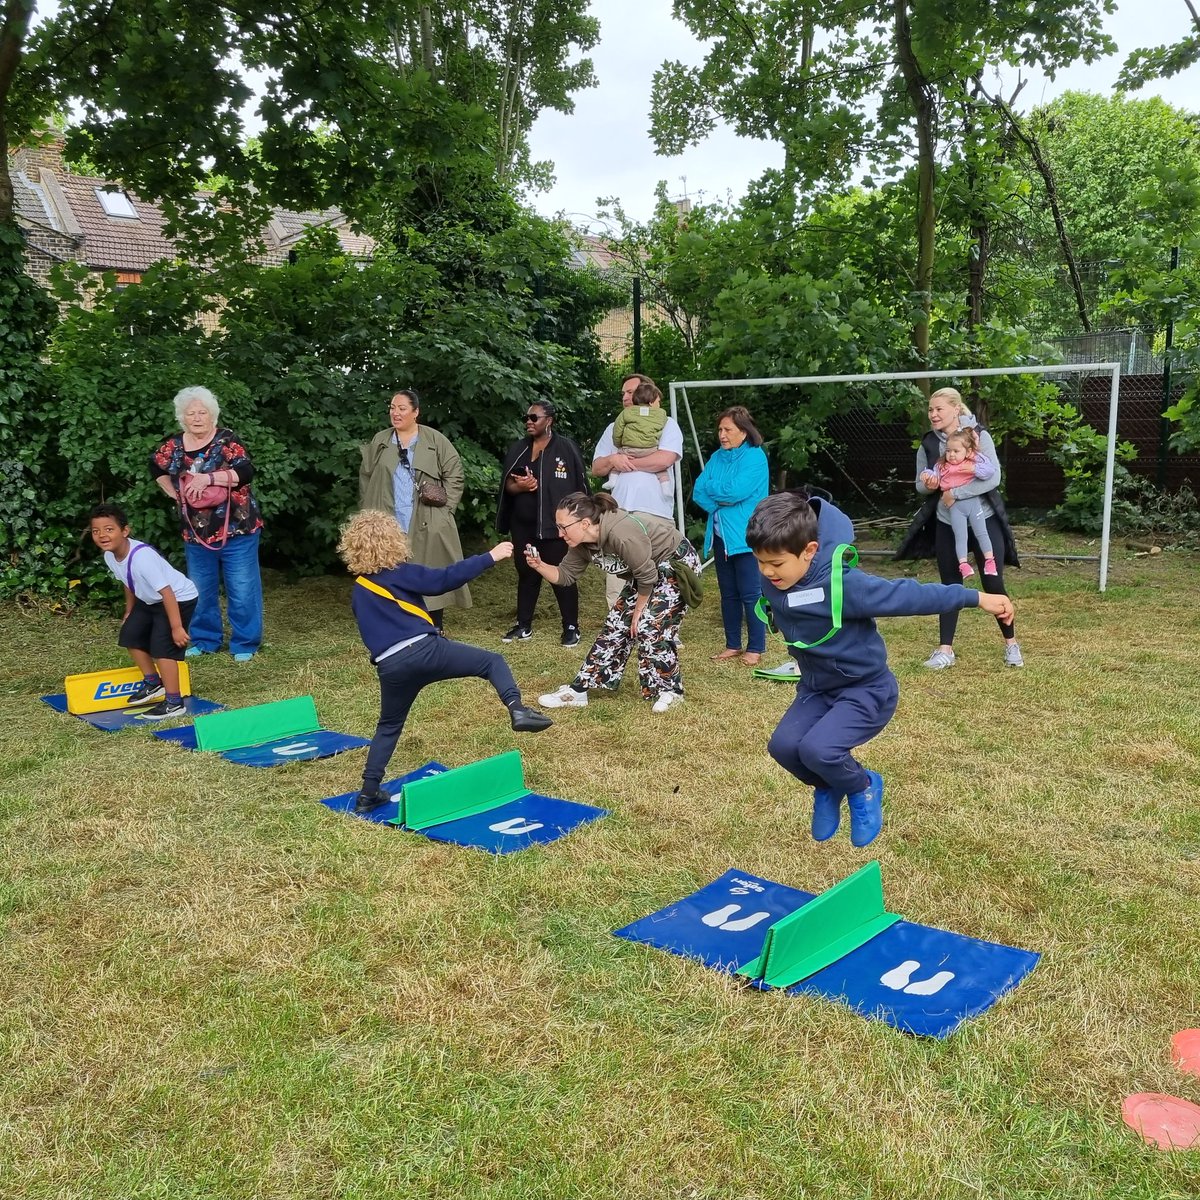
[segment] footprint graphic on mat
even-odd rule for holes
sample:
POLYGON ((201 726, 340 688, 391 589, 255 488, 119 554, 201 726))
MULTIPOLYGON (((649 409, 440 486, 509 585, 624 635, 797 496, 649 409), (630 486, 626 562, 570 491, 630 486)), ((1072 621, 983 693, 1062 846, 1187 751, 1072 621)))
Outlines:
POLYGON ((733 914, 741 911, 742 906, 733 902, 720 909, 705 915, 701 919, 705 925, 725 931, 740 932, 751 928, 772 915, 766 911, 754 912, 747 916, 732 921, 733 914))
POLYGON ((489 830, 503 834, 516 835, 530 833, 545 827, 543 822, 528 822, 524 817, 514 817, 503 821, 497 822, 488 826, 489 830))
POLYGON ((913 975, 922 968, 918 960, 907 960, 880 976, 880 983, 889 988, 913 995, 931 996, 937 993, 948 983, 955 978, 955 972, 941 970, 928 979, 911 982, 913 975))

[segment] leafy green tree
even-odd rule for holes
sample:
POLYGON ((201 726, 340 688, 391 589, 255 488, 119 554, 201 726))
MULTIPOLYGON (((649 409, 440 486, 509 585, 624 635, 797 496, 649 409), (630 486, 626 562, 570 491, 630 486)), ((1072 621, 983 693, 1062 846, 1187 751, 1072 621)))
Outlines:
MULTIPOLYGON (((1131 249, 1147 241, 1158 244, 1158 256, 1165 267, 1170 255, 1172 217, 1167 192, 1146 188, 1161 172, 1200 166, 1200 139, 1195 118, 1154 97, 1143 99, 1068 92, 1033 113, 1028 123, 1052 171, 1059 207, 1078 260, 1090 313, 1125 320, 1128 314, 1117 314, 1109 305, 1124 287, 1115 282, 1131 249)), ((1071 331, 1075 324, 1061 268, 1060 245, 1048 210, 1046 184, 1027 159, 1023 164, 1029 185, 1019 225, 1011 229, 1011 248, 1048 282, 1033 312, 1047 331, 1071 331)))
POLYGON ((547 108, 567 114, 574 111, 573 93, 596 84, 591 59, 574 56, 593 47, 599 38, 599 22, 588 14, 587 0, 476 0, 472 3, 403 4, 384 9, 388 38, 380 51, 403 77, 422 70, 441 83, 459 101, 482 108, 491 117, 490 156, 497 179, 504 181, 549 183, 553 164, 530 162, 527 134, 535 118, 547 108))
POLYGON ((1128 90, 1137 90, 1156 79, 1169 78, 1200 62, 1200 11, 1192 0, 1182 0, 1189 13, 1192 32, 1182 36, 1175 43, 1152 48, 1143 48, 1133 51, 1127 58, 1118 81, 1121 88, 1128 90))
POLYGON ((914 218, 916 318, 912 335, 918 361, 929 361, 940 165, 963 158, 969 142, 974 171, 986 171, 989 157, 978 150, 993 139, 994 117, 972 100, 972 84, 994 65, 1036 65, 1051 70, 1078 59, 1088 61, 1113 47, 1099 25, 1112 0, 1037 0, 1023 5, 975 2, 950 5, 941 0, 897 0, 819 5, 804 0, 720 6, 677 0, 673 11, 699 36, 712 41, 712 49, 699 69, 666 62, 657 76, 651 127, 660 150, 678 149, 707 135, 719 115, 743 135, 780 140, 786 155, 777 191, 784 211, 795 207, 797 187, 829 187, 862 163, 893 178, 902 172, 914 134, 917 145, 914 218))

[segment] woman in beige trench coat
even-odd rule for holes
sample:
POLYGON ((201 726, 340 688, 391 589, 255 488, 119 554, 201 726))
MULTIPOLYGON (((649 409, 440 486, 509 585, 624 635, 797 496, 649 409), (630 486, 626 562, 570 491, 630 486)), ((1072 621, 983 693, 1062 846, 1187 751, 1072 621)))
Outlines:
MULTIPOLYGON (((393 395, 389 409, 390 425, 362 447, 360 474, 360 508, 391 512, 408 535, 413 561, 433 567, 444 567, 464 557, 454 515, 464 493, 464 473, 459 455, 447 437, 418 422, 421 400, 413 389, 404 389, 393 395)), ((426 607, 440 628, 444 606, 471 607, 470 588, 464 586, 452 592, 425 598, 426 607)))

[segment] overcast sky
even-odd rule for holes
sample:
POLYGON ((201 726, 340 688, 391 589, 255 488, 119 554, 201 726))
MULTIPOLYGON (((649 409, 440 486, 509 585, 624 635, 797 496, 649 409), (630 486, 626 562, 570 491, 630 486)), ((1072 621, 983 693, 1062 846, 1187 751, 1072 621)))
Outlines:
MULTIPOLYGON (((670 0, 593 0, 591 10, 601 22, 601 40, 591 53, 600 86, 577 95, 574 115, 542 114, 531 130, 533 158, 552 160, 558 181, 551 191, 532 198, 535 208, 549 216, 562 210, 577 226, 603 232, 595 217, 598 196, 616 196, 633 218, 646 219, 653 210, 655 184, 665 178, 671 197, 740 198, 750 180, 783 159, 776 145, 739 138, 723 128, 699 146, 676 158, 656 157, 648 134, 651 80, 656 69, 666 57, 700 65, 705 51, 683 24, 672 19, 670 0)), ((1107 31, 1118 44, 1120 53, 1090 67, 1079 65, 1061 73, 1054 81, 1031 77, 1017 103, 1025 111, 1068 89, 1110 93, 1126 53, 1136 48, 1174 42, 1187 31, 1189 16, 1184 0, 1120 0, 1118 11, 1108 18, 1107 31)), ((1200 70, 1199 66, 1136 95, 1156 94, 1179 108, 1200 110, 1200 70)), ((1003 92, 1009 95, 1017 80, 1016 71, 1005 76, 1003 92)))

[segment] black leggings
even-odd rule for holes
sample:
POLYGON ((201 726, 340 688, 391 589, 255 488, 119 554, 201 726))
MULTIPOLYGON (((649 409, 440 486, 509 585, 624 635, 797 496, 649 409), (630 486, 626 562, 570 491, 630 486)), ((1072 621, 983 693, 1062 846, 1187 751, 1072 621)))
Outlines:
MULTIPOLYGON (((522 525, 513 521, 510 537, 514 544, 513 560, 517 576, 517 624, 527 627, 532 627, 536 607, 543 581, 542 575, 529 567, 525 558, 524 549, 527 543, 537 548, 543 562, 555 566, 561 563, 568 549, 564 540, 558 537, 536 538, 536 527, 522 525)), ((579 622, 579 596, 577 584, 565 586, 554 586, 553 591, 558 604, 563 627, 577 627, 579 622)))
MULTIPOLYGON (((968 531, 968 553, 974 557, 982 588, 987 593, 1006 594, 1003 579, 1004 538, 1002 524, 994 514, 987 518, 987 530, 994 549, 997 574, 993 576, 983 574, 984 557, 972 532, 968 531)), ((962 583, 952 526, 948 523, 936 519, 935 550, 940 579, 943 584, 962 583)), ((940 645, 952 645, 958 621, 959 611, 939 614, 939 627, 940 645)), ((1014 625, 996 620, 1004 639, 1015 638, 1014 625)))

